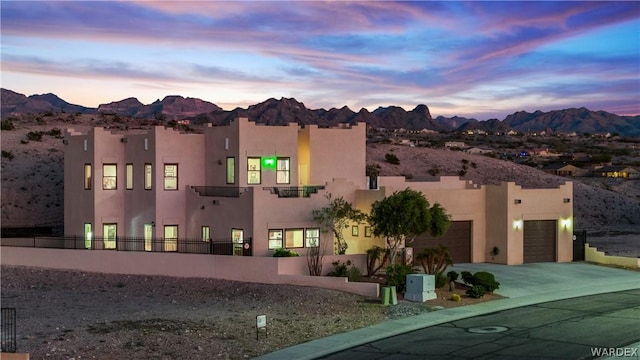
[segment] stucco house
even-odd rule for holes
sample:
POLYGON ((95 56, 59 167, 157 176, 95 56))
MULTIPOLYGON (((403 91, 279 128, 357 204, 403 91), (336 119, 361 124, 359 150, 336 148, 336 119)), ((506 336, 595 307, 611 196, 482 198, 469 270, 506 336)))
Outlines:
MULTIPOLYGON (((366 174, 366 124, 347 125, 336 128, 321 128, 315 125, 265 126, 240 118, 225 126, 206 126, 202 134, 187 134, 160 126, 134 133, 114 133, 101 128, 94 128, 83 134, 68 129, 65 135, 65 234, 83 238, 87 247, 147 251, 179 251, 186 240, 208 243, 226 239, 234 244, 233 255, 270 256, 275 248, 290 248, 304 255, 310 247, 320 246, 327 254, 332 252, 333 235, 321 231, 311 212, 328 204, 327 195, 340 196, 365 212, 369 212, 372 203, 394 192, 408 187, 422 192, 431 204, 440 203, 451 216, 452 223, 445 237, 434 239, 425 235, 408 245, 418 252, 423 248, 443 243, 452 250, 455 262, 490 262, 506 264, 545 261, 572 262, 573 190, 571 181, 551 189, 524 189, 514 183, 495 185, 480 185, 455 177, 444 177, 432 182, 409 182, 403 177, 379 177, 376 189, 371 189, 366 174), (139 239, 136 244, 121 239, 139 239)), ((348 246, 347 254, 362 254, 373 245, 384 246, 384 240, 373 237, 368 224, 353 224, 344 233, 348 246)))

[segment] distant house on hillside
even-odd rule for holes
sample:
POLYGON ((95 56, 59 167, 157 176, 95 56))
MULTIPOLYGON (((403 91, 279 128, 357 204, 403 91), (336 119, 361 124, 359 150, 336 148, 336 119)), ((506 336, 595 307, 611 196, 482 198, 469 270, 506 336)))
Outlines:
POLYGON ((592 171, 593 176, 606 177, 635 179, 640 178, 640 171, 632 167, 624 165, 620 165, 618 166, 606 166, 596 169, 592 171))
POLYGON ((473 147, 466 149, 463 151, 469 154, 489 154, 494 152, 493 150, 489 149, 484 149, 476 147, 473 147))
POLYGON ((581 170, 575 166, 569 164, 563 163, 557 162, 559 163, 551 163, 544 166, 542 170, 547 173, 560 176, 576 176, 581 174, 581 170))
POLYGON ((449 142, 445 142, 445 148, 457 148, 462 149, 466 147, 466 145, 464 142, 454 141, 447 141, 449 142))

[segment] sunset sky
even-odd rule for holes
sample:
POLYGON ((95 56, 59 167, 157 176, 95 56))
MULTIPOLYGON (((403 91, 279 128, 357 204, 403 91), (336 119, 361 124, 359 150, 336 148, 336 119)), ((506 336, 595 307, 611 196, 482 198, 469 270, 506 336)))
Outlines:
POLYGON ((640 2, 519 2, 353 2, 261 1, 257 2, 85 1, 1 1, 1 87, 27 95, 52 92, 70 103, 91 107, 133 96, 147 104, 171 94, 204 99, 228 110, 261 102, 269 98, 294 97, 311 109, 348 106, 354 111, 398 104, 408 110, 425 103, 434 117, 460 115, 479 119, 500 118, 517 111, 550 110, 584 106, 592 110, 603 110, 622 115, 640 114, 640 2))

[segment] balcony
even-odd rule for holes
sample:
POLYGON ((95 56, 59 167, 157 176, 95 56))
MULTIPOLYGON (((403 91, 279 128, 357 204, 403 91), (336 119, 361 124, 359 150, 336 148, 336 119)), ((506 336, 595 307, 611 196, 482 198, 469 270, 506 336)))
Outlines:
POLYGON ((316 194, 320 190, 324 189, 326 186, 318 185, 310 185, 312 186, 292 187, 264 187, 263 190, 269 190, 271 194, 276 194, 280 198, 293 198, 310 197, 311 194, 316 194))
POLYGON ((250 191, 251 187, 235 187, 229 186, 225 187, 221 186, 191 186, 200 196, 215 197, 240 197, 240 195, 246 192, 250 191))

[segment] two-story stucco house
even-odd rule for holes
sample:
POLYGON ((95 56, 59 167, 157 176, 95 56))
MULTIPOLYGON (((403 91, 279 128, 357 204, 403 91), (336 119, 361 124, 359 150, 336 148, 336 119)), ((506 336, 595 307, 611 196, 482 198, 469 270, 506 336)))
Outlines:
MULTIPOLYGON (((289 248, 303 254, 311 247, 333 242, 332 234, 321 232, 311 213, 329 204, 326 195, 341 196, 366 213, 373 203, 394 192, 409 187, 422 192, 431 204, 439 202, 451 216, 452 224, 448 233, 438 240, 423 235, 410 245, 417 250, 442 243, 452 250, 455 262, 492 262, 508 264, 542 261, 572 261, 572 182, 553 189, 524 189, 513 183, 497 185, 479 185, 454 177, 444 177, 435 182, 408 182, 402 177, 379 177, 377 189, 370 189, 366 174, 366 124, 333 128, 320 128, 314 125, 263 126, 241 118, 226 126, 207 126, 201 134, 187 134, 163 127, 155 127, 151 130, 119 134, 95 127, 86 134, 68 130, 65 136, 65 234, 83 237, 86 247, 146 251, 179 251, 185 239, 213 243, 217 240, 228 240, 234 244, 233 255, 269 256, 274 248, 289 248), (133 242, 120 239, 139 239, 133 242)), ((368 224, 354 224, 343 232, 349 245, 348 253, 363 253, 373 245, 384 246, 384 240, 373 237, 368 224)), ((320 246, 330 253, 334 246, 320 246)))

